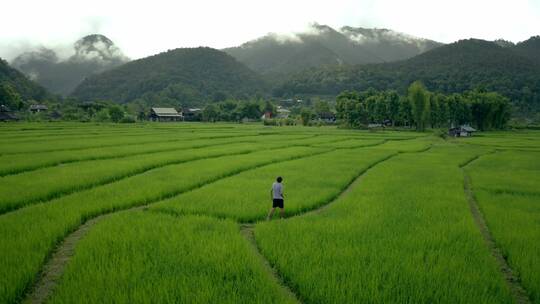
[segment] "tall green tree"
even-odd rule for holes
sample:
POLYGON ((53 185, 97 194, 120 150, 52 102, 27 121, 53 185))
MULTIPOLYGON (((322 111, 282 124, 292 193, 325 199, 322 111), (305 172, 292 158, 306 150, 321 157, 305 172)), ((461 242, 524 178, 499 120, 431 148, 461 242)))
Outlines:
POLYGON ((219 115, 220 115, 218 106, 217 106, 214 104, 209 104, 203 109, 202 113, 202 117, 204 121, 213 122, 217 121, 219 119, 219 115))
POLYGON ((125 115, 124 111, 121 107, 117 105, 114 105, 110 107, 109 108, 108 110, 110 118, 113 122, 120 122, 124 116, 125 115))
POLYGON ((2 82, 1 84, 0 82, 0 104, 6 105, 8 107, 12 110, 18 110, 22 109, 24 105, 22 101, 22 99, 20 95, 12 85, 6 82, 2 82))
POLYGON ((427 122, 429 118, 429 93, 424 86, 420 81, 416 81, 409 86, 408 93, 408 98, 411 104, 412 112, 417 131, 424 131, 427 122))

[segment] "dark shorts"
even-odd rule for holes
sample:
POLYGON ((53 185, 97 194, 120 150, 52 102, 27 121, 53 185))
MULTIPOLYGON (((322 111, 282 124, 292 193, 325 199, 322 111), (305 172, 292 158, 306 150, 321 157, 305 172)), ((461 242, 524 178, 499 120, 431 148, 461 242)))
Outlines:
POLYGON ((273 208, 277 208, 276 207, 283 209, 284 207, 284 200, 282 199, 273 199, 273 208))

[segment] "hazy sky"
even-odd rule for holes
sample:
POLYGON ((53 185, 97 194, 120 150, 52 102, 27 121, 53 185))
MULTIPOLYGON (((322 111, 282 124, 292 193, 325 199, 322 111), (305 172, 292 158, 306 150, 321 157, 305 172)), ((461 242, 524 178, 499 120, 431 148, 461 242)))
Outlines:
POLYGON ((345 25, 354 26, 388 28, 416 36, 447 42, 473 37, 491 40, 502 38, 516 42, 524 40, 533 35, 540 35, 540 0, 335 0, 331 1, 303 0, 228 0, 216 1, 204 0, 178 1, 158 0, 138 0, 126 1, 104 0, 83 1, 77 0, 27 0, 11 1, 2 2, 2 17, 0 21, 0 57, 10 60, 21 51, 31 46, 42 45, 54 48, 71 44, 84 35, 92 33, 104 34, 112 40, 131 58, 138 58, 179 47, 209 46, 217 48, 235 46, 270 32, 285 33, 302 31, 311 23, 316 22, 338 28, 345 25))

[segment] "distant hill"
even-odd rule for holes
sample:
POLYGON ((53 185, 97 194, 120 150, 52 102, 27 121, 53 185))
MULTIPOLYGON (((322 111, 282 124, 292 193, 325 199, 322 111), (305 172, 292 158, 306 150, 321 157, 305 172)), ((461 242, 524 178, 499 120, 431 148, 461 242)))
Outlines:
POLYGON ((517 53, 539 64, 540 64, 540 36, 534 36, 527 40, 519 43, 515 45, 512 49, 517 53))
POLYGON ((102 35, 89 35, 82 38, 75 43, 73 47, 74 55, 65 60, 60 60, 55 51, 43 47, 39 49, 23 53, 17 57, 12 61, 12 65, 24 73, 33 80, 39 83, 51 91, 58 94, 67 95, 88 76, 105 71, 129 61, 129 60, 111 40, 102 35))
POLYGON ((307 68, 331 65, 344 65, 389 62, 409 58, 441 45, 439 42, 418 38, 386 29, 375 29, 344 27, 338 30, 325 25, 314 24, 309 31, 288 36, 270 34, 255 40, 247 42, 238 47, 223 49, 228 53, 254 70, 263 74, 281 74, 300 71, 307 68))
POLYGON ((337 94, 344 90, 364 90, 372 87, 376 89, 396 89, 404 92, 410 83, 416 80, 421 80, 430 90, 447 93, 461 92, 479 87, 498 92, 509 97, 522 108, 533 107, 538 109, 540 104, 540 65, 532 60, 537 53, 531 51, 536 45, 536 39, 523 45, 519 44, 515 47, 502 47, 496 43, 477 39, 469 39, 436 48, 407 60, 391 63, 348 66, 337 66, 305 70, 290 77, 277 86, 274 93, 279 96, 283 95, 304 94, 337 94))
MULTIPOLYGON (((17 70, 9 66, 8 63, 0 58, 0 85, 7 84, 11 86, 21 97, 23 101, 30 100, 42 101, 50 96, 46 89, 42 87, 36 83, 30 80, 23 74, 17 70)), ((3 101, 0 100, 1 105, 3 101)))
POLYGON ((72 95, 83 101, 102 100, 110 100, 123 103, 134 101, 143 102, 147 104, 174 105, 180 101, 186 104, 199 105, 213 100, 218 101, 228 97, 243 98, 259 93, 264 93, 267 89, 259 76, 254 72, 232 57, 221 51, 204 47, 198 48, 187 48, 171 50, 156 55, 133 61, 108 71, 89 77, 78 86, 72 95))

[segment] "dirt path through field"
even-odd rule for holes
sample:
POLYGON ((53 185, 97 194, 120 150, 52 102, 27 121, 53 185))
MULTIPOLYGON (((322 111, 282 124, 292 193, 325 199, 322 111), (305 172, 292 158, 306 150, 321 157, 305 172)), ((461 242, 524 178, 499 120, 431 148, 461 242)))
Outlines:
MULTIPOLYGON (((23 303, 44 303, 51 294, 65 270, 65 267, 70 259, 74 255, 76 245, 88 232, 97 222, 109 216, 114 213, 109 213, 94 218, 87 221, 75 231, 68 235, 60 245, 56 249, 43 268, 42 274, 32 290, 27 296, 23 303)), ((146 208, 143 206, 139 206, 128 210, 136 210, 146 208)))
MULTIPOLYGON (((114 211, 100 215, 87 221, 64 239, 53 252, 43 268, 36 283, 30 288, 23 303, 43 303, 51 296, 69 261, 74 254, 77 243, 84 237, 95 224, 113 214, 120 212, 125 212, 144 209, 156 202, 161 201, 163 197, 155 201, 149 201, 142 205, 114 211)), ((300 298, 287 286, 277 270, 272 267, 268 261, 260 251, 255 241, 254 228, 255 224, 251 223, 239 223, 241 226, 241 233, 251 245, 255 253, 261 261, 267 271, 274 281, 281 286, 284 292, 297 302, 301 303, 300 298)), ((360 183, 364 174, 374 167, 402 153, 422 153, 430 150, 432 146, 426 148, 418 151, 404 152, 397 152, 379 160, 372 164, 362 171, 335 197, 330 200, 326 203, 312 210, 286 217, 290 218, 322 212, 337 200, 346 195, 360 183)), ((241 173, 247 171, 266 166, 267 164, 262 164, 221 177, 194 188, 198 188, 241 173)), ((330 152, 334 150, 325 151, 284 160, 281 161, 288 161, 330 152)), ((181 194, 175 192, 175 196, 181 194)))
POLYGON ((514 301, 519 304, 524 304, 531 303, 526 291, 521 285, 519 278, 509 265, 507 260, 503 257, 502 250, 497 245, 490 231, 480 210, 473 191, 471 179, 469 175, 466 171, 465 167, 469 165, 483 156, 493 153, 492 152, 474 158, 472 159, 461 167, 464 175, 464 189, 469 205, 472 214, 475 222, 482 235, 483 238, 490 252, 497 262, 500 270, 509 288, 514 301))
POLYGON ((284 280, 276 269, 272 267, 268 260, 263 256, 256 242, 254 234, 254 224, 242 224, 241 227, 241 233, 248 242, 252 248, 253 252, 257 257, 259 259, 265 270, 267 272, 277 285, 281 287, 283 293, 287 295, 291 299, 292 299, 298 303, 302 303, 299 298, 287 285, 284 280))
POLYGON ((269 163, 264 163, 252 166, 252 167, 237 171, 212 179, 205 183, 179 192, 172 193, 166 196, 162 196, 154 200, 146 201, 144 204, 119 210, 114 210, 95 217, 88 220, 67 236, 63 240, 53 251, 51 255, 47 260, 40 273, 36 282, 29 288, 23 303, 44 303, 49 296, 53 293, 54 289, 62 275, 68 262, 73 255, 77 244, 88 232, 95 224, 109 216, 118 213, 143 209, 155 203, 207 185, 218 181, 247 171, 257 169, 269 165, 281 162, 285 162, 331 152, 332 150, 324 150, 305 155, 297 156, 276 161, 269 163))

